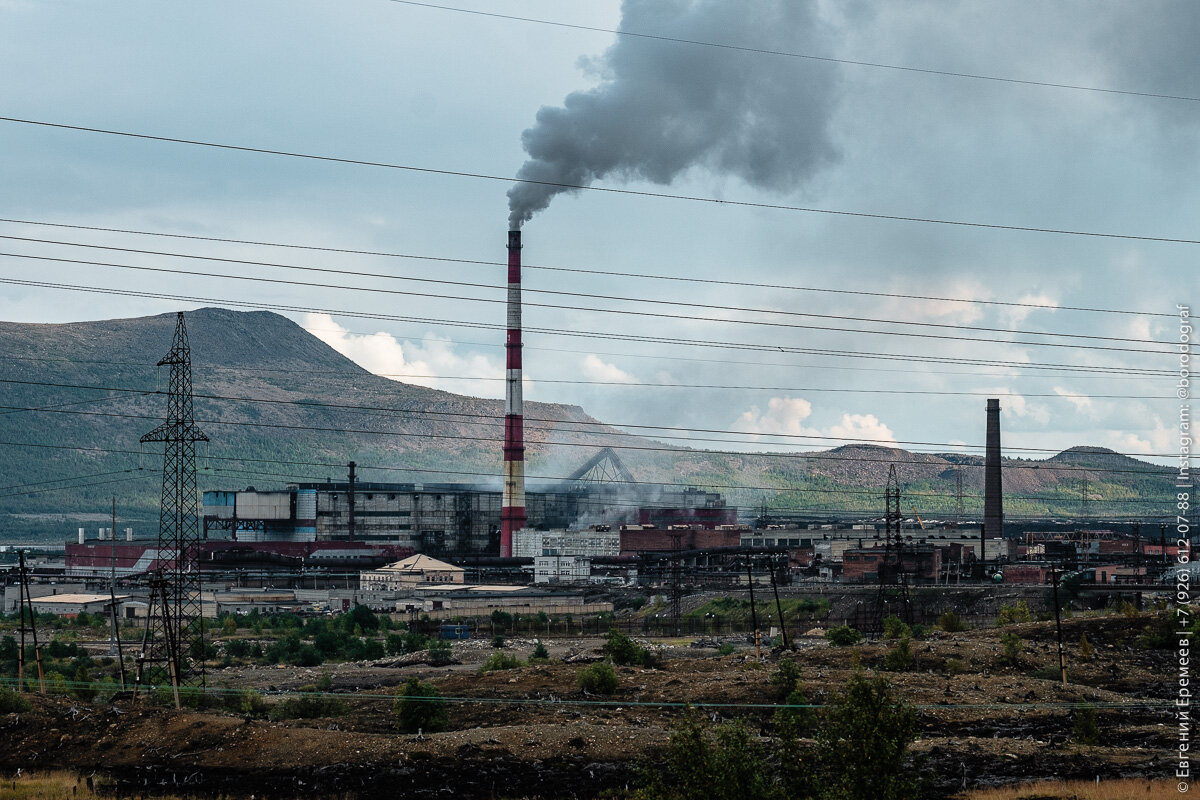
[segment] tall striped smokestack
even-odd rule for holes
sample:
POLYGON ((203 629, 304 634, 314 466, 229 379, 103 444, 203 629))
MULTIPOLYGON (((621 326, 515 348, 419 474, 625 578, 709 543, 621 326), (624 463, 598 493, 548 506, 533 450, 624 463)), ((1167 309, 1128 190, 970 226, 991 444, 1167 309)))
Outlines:
POLYGON ((989 538, 1003 537, 1003 516, 1001 460, 1000 409, 999 399, 987 399, 986 410, 986 436, 984 490, 984 532, 989 538))
POLYGON ((505 438, 503 447, 504 481, 501 515, 500 556, 512 557, 513 533, 526 526, 524 473, 523 411, 522 407, 521 316, 521 233, 519 229, 508 232, 508 284, 507 309, 505 438))

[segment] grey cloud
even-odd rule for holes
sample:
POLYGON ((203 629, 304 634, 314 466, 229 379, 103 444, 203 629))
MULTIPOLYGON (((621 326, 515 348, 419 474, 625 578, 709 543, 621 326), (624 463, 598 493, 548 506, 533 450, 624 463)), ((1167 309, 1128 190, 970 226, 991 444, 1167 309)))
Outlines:
MULTIPOLYGON (((509 192, 511 226, 520 226, 570 185, 585 186, 608 175, 668 184, 687 168, 700 164, 718 173, 737 176, 755 186, 776 191, 788 191, 838 156, 827 126, 837 100, 838 70, 832 64, 633 37, 620 37, 601 58, 584 63, 602 77, 598 87, 569 94, 561 107, 541 107, 534 126, 523 133, 522 143, 530 157, 517 174, 522 179, 543 183, 518 183, 509 192)), ((781 51, 828 52, 827 32, 818 17, 815 3, 784 0, 747 4, 708 0, 624 0, 621 29, 692 40, 729 43, 781 51)))

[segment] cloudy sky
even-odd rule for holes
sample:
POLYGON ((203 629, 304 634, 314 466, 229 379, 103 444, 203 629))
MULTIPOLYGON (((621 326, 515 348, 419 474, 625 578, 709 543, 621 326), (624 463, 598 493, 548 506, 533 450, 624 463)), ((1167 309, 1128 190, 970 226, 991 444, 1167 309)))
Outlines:
POLYGON ((510 217, 526 220, 524 258, 525 270, 527 398, 579 404, 606 422, 731 432, 729 447, 807 449, 851 440, 917 442, 912 449, 972 448, 982 443, 985 397, 1001 397, 1008 452, 1033 455, 1082 443, 1166 456, 1177 409, 1167 343, 1177 336, 1176 304, 1196 301, 1198 243, 1159 240, 1199 238, 1200 5, 1189 2, 983 4, 678 0, 458 0, 453 9, 389 0, 193 3, 0 0, 0 218, 0 276, 0 320, 54 322, 140 316, 207 305, 296 309, 286 315, 375 373, 479 396, 502 396, 504 243, 510 217), (86 132, 36 122, 371 162, 351 164, 86 132), (366 255, 34 225, 31 221, 392 254, 366 255), (352 272, 348 275, 127 251, 131 249, 352 272), (627 191, 561 191, 526 183, 511 192, 514 177, 627 191), (319 287, 181 274, 185 271, 328 285, 319 287), (69 259, 181 271, 152 272, 44 259, 69 259))

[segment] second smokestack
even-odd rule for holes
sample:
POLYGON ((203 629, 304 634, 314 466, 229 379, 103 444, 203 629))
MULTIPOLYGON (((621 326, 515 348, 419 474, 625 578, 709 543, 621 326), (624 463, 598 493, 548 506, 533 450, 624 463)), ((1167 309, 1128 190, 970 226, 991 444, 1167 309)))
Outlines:
POLYGON ((1003 537, 1003 515, 1001 457, 1000 406, 998 399, 987 399, 986 414, 986 437, 984 491, 984 531, 989 538, 1003 537))

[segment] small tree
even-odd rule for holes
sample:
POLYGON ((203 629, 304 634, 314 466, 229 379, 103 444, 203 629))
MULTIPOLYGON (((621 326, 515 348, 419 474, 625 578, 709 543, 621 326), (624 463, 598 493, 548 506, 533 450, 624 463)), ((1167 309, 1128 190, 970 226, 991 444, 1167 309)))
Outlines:
POLYGON ((658 667, 658 658, 655 653, 637 644, 628 636, 613 628, 607 635, 602 650, 612 663, 616 665, 638 665, 648 667, 658 667))
POLYGON ((744 725, 739 722, 725 723, 710 733, 695 713, 689 713, 671 736, 664 759, 642 770, 641 777, 645 784, 637 796, 646 800, 777 800, 790 796, 780 784, 772 780, 772 769, 759 746, 751 738, 744 725))
POLYGON ((913 771, 907 768, 908 748, 916 734, 916 712, 896 697, 890 685, 882 677, 868 678, 859 672, 851 677, 843 690, 835 699, 817 736, 819 761, 823 778, 822 800, 915 800, 919 795, 919 786, 913 771))
POLYGON ((548 651, 543 642, 538 641, 531 655, 530 660, 531 662, 540 661, 548 661, 550 657, 548 651))
POLYGON ((481 666, 479 670, 481 672, 500 671, 518 668, 525 665, 520 659, 502 652, 495 652, 489 656, 481 666))
POLYGON ((1086 637, 1086 633, 1080 635, 1079 652, 1081 658, 1085 660, 1089 660, 1094 656, 1095 652, 1094 648, 1086 637))
POLYGON ((1033 615, 1026 601, 1022 600, 1013 605, 1003 606, 1000 610, 996 620, 996 626, 1001 627, 1009 624, 1024 623, 1033 621, 1033 615))
POLYGON ((588 693, 608 695, 616 691, 618 684, 618 678, 611 665, 605 662, 599 662, 582 668, 577 674, 577 683, 581 689, 588 693))
POLYGON ((911 635, 911 627, 894 615, 886 617, 883 621, 883 633, 885 638, 892 639, 900 639, 911 635))
POLYGON ((862 634, 857 630, 847 625, 842 625, 830 629, 825 633, 825 637, 831 644, 841 647, 853 645, 862 639, 862 634))
POLYGON ((801 674, 800 667, 796 661, 790 658, 781 658, 778 663, 777 669, 771 676, 769 681, 773 688, 773 694, 778 699, 785 699, 796 690, 801 674))
POLYGON ((1072 739, 1081 744, 1090 745, 1099 744, 1100 735, 1095 708, 1089 704, 1076 709, 1073 715, 1072 739))
POLYGON ((883 670, 896 672, 907 671, 914 667, 916 660, 911 648, 911 640, 907 637, 903 637, 886 655, 883 661, 883 670))
POLYGON ((412 676, 400 690, 393 706, 402 732, 435 732, 445 730, 448 726, 445 701, 435 687, 412 676))
POLYGON ((1013 632, 1005 633, 1001 638, 1001 642, 1004 659, 1010 664, 1016 664, 1024 650, 1024 645, 1023 641, 1019 635, 1013 632))
POLYGON ((451 644, 448 640, 434 639, 429 641, 428 648, 430 659, 430 663, 436 666, 441 666, 449 664, 453 660, 451 644))
POLYGON ((943 631, 950 632, 960 632, 966 630, 967 626, 956 612, 951 610, 943 613, 938 619, 938 625, 943 631))

